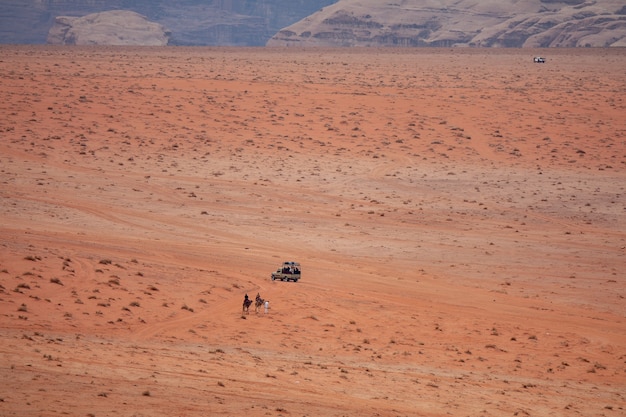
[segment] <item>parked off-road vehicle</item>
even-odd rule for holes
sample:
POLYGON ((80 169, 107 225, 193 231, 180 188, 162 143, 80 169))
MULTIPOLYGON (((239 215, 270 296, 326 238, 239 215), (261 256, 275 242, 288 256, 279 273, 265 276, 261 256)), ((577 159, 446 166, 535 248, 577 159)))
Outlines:
POLYGON ((300 264, 296 262, 284 262, 281 267, 271 274, 271 280, 292 281, 297 282, 301 277, 301 273, 300 264))

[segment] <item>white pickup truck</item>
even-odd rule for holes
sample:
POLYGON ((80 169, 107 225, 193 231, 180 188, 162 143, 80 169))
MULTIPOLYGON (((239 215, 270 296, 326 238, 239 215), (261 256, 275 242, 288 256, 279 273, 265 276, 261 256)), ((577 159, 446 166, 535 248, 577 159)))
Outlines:
POLYGON ((301 277, 301 270, 299 262, 284 262, 276 271, 271 274, 271 280, 292 281, 297 282, 301 277))

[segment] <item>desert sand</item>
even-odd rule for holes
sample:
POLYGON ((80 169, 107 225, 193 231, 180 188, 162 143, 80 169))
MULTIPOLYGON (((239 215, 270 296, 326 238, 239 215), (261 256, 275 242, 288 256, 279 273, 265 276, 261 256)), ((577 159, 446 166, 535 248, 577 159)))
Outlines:
POLYGON ((626 49, 490 50, 440 49, 337 50, 0 46, 0 110, 0 416, 621 416, 626 410, 626 49), (301 282, 270 281, 270 274, 284 261, 301 262, 301 282), (241 314, 244 294, 269 299, 270 310, 241 314), (546 55, 546 65, 531 62, 537 54, 546 55))

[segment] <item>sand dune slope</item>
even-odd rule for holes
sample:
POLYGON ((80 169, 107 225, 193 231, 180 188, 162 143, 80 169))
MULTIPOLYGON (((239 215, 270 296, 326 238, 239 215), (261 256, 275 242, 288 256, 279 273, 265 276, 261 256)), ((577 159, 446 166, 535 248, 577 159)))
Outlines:
POLYGON ((335 50, 4 47, 0 61, 0 234, 0 414, 4 416, 193 416, 197 415, 302 416, 549 416, 615 416, 624 414, 626 385, 626 144, 626 52, 619 50, 554 50, 544 65, 533 64, 529 50, 335 50), (269 274, 285 260, 301 261, 304 275, 299 283, 272 282, 269 274), (245 293, 269 299, 270 311, 241 313, 245 293))

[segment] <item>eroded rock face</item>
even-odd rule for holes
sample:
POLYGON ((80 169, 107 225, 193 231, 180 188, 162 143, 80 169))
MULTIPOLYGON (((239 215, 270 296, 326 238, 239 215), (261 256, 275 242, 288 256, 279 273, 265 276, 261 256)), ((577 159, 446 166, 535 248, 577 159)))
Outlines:
POLYGON ((342 0, 280 31, 268 41, 267 46, 433 46, 438 47, 461 46, 506 47, 592 47, 623 46, 626 41, 626 7, 623 0, 487 0, 478 2, 474 0, 410 0, 394 2, 381 2, 377 0, 342 0))
POLYGON ((35 44, 45 43, 50 30, 56 24, 56 17, 63 16, 78 17, 113 10, 127 10, 136 12, 165 27, 171 32, 169 45, 262 46, 280 29, 295 22, 329 4, 334 3, 338 0, 0 0, 0 43, 35 44))
POLYGON ((51 44, 74 45, 126 45, 149 46, 163 46, 168 44, 170 34, 162 25, 149 21, 146 17, 131 11, 114 10, 98 13, 94 13, 81 17, 57 16, 54 26, 49 31, 47 42, 51 44))

